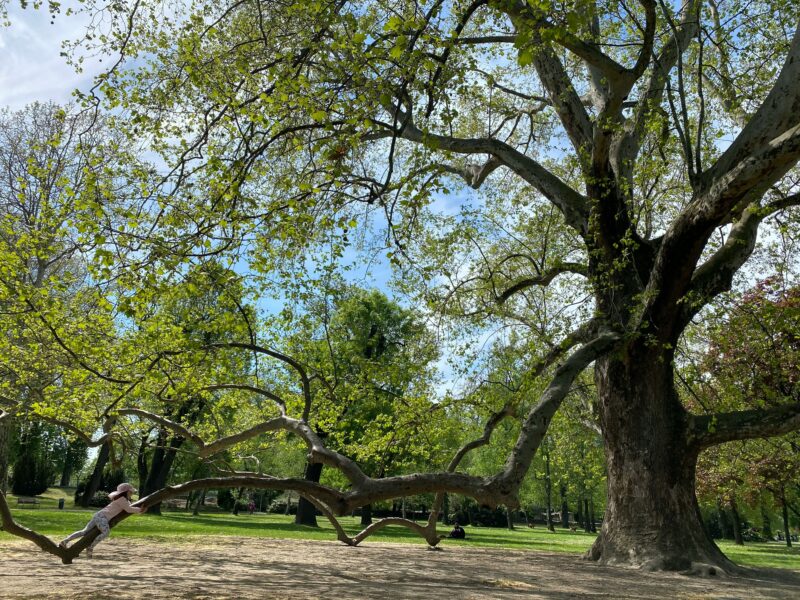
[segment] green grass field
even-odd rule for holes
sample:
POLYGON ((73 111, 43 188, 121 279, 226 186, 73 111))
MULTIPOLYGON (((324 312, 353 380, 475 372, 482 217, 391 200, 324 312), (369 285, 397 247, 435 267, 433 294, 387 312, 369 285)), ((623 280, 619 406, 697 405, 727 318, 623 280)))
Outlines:
MULTIPOLYGON (((225 513, 202 513, 196 517, 184 512, 177 511, 129 518, 114 530, 113 536, 148 538, 154 541, 180 541, 185 538, 197 536, 232 536, 332 540, 336 539, 332 526, 323 518, 318 519, 320 525, 319 529, 294 525, 292 517, 272 514, 241 515, 235 516, 225 513)), ((466 527, 468 540, 445 540, 446 545, 489 547, 580 554, 590 546, 595 535, 558 529, 553 534, 542 527, 533 528, 519 527, 511 531, 500 528, 466 527)), ((71 508, 71 499, 67 497, 66 510, 56 510, 57 500, 67 494, 55 489, 44 494, 40 508, 16 508, 16 499, 9 495, 9 503, 15 518, 20 524, 57 539, 83 527, 94 511, 71 508)), ((732 542, 722 541, 720 547, 735 562, 749 566, 786 568, 800 570, 800 547, 787 548, 783 542, 748 543, 743 547, 737 547, 732 542)), ((383 529, 365 541, 414 543, 423 544, 423 540, 405 528, 393 526, 383 529)), ((347 531, 352 534, 360 530, 357 519, 345 517, 340 520, 347 531)), ((0 532, 0 539, 11 539, 10 535, 0 532)))

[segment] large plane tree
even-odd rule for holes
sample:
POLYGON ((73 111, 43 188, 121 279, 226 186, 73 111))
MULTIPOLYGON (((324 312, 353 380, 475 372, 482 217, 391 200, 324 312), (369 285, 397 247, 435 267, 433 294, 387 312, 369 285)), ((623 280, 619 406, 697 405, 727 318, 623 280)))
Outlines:
POLYGON ((563 302, 550 330, 521 329, 547 339, 552 348, 528 367, 537 375, 556 359, 562 361, 524 422, 504 470, 492 477, 472 477, 452 471, 380 480, 369 479, 353 462, 324 448, 303 423, 282 415, 280 424, 307 439, 313 459, 340 468, 353 486, 347 495, 304 484, 302 490, 340 512, 384 497, 434 490, 468 493, 487 503, 511 503, 550 420, 577 374, 593 361, 598 413, 608 468, 608 503, 601 533, 588 555, 601 562, 675 570, 697 563, 731 567, 703 529, 694 492, 696 460, 702 450, 731 440, 774 435, 800 428, 800 406, 789 402, 768 409, 712 414, 690 413, 681 403, 674 382, 675 349, 684 331, 709 303, 728 290, 756 247, 758 232, 780 215, 790 219, 799 201, 796 166, 800 156, 800 34, 797 5, 784 1, 687 0, 683 3, 571 1, 401 0, 285 2, 234 0, 218 3, 196 2, 165 10, 161 3, 111 4, 102 42, 120 58, 85 99, 126 114, 129 133, 152 142, 169 167, 146 228, 155 242, 145 260, 159 262, 168 254, 222 254, 246 241, 254 271, 283 272, 315 241, 325 238, 337 254, 354 229, 384 215, 392 263, 415 272, 449 316, 460 315, 479 328, 497 318, 531 322, 525 313, 563 302), (478 190, 459 221, 446 194, 466 187, 478 190), (588 294, 582 310, 566 306, 580 293, 588 294), (444 203, 451 221, 432 212, 444 203), (575 330, 563 329, 569 315, 575 330))

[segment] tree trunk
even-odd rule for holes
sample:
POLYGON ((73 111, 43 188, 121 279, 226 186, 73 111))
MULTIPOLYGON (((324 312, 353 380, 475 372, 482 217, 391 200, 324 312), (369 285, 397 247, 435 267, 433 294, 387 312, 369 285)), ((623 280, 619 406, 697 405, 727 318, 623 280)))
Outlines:
POLYGON ((110 443, 107 442, 101 445, 95 464, 93 471, 87 483, 83 493, 77 503, 83 507, 88 507, 91 499, 98 490, 100 485, 103 471, 110 457, 110 443))
MULTIPOLYGON (((297 511, 295 517, 295 524, 314 527, 318 527, 316 516, 316 509, 313 504, 301 496, 298 501, 297 511)), ((320 481, 323 465, 320 463, 307 463, 305 471, 305 480, 317 483, 320 481)))
POLYGON ((785 490, 783 486, 781 488, 781 495, 782 513, 783 525, 787 548, 792 548, 790 527, 789 526, 789 521, 787 505, 787 501, 785 495, 785 490))
POLYGON ((719 521, 721 535, 723 539, 733 539, 733 528, 727 513, 723 505, 722 499, 718 496, 717 501, 717 510, 719 521))
POLYGON ((760 505, 760 509, 762 520, 762 533, 763 537, 767 540, 771 540, 773 536, 771 525, 771 520, 769 512, 764 498, 762 497, 760 505))
MULTIPOLYGON (((178 450, 184 441, 182 437, 173 437, 166 448, 167 435, 165 431, 160 431, 158 439, 157 446, 154 450, 149 472, 144 486, 140 490, 140 496, 145 496, 162 488, 167 484, 168 477, 178 450)), ((161 515, 161 502, 148 507, 148 512, 161 515)))
POLYGON ((508 507, 506 507, 506 511, 507 527, 508 530, 514 530, 513 515, 512 510, 508 507))
POLYGON ((594 503, 592 498, 589 502, 589 518, 590 532, 595 533, 597 532, 595 521, 594 503))
POLYGON ((561 483, 560 488, 560 495, 562 500, 561 505, 561 524, 564 529, 569 529, 569 511, 566 496, 567 491, 565 483, 561 483))
POLYGON ((232 512, 233 515, 238 516, 240 508, 240 501, 243 495, 244 489, 242 486, 238 490, 236 497, 234 501, 234 504, 232 512))
POLYGON ((633 566, 653 570, 688 570, 694 566, 710 574, 718 569, 736 570, 736 566, 729 561, 709 537, 703 525, 695 495, 695 474, 698 451, 687 443, 686 414, 674 389, 672 353, 654 342, 639 338, 615 354, 596 360, 595 373, 607 464, 608 499, 601 532, 587 556, 604 564, 633 566))
POLYGON ((549 531, 554 532, 555 529, 552 517, 552 484, 551 480, 550 457, 549 452, 545 452, 545 476, 546 508, 546 517, 547 527, 549 531))
POLYGON ((367 504, 361 508, 361 517, 360 526, 365 527, 372 524, 372 504, 367 504))
POLYGON ((195 504, 193 511, 193 516, 198 516, 199 514, 200 507, 204 505, 207 492, 207 488, 203 488, 200 495, 198 500, 195 504))
POLYGON ((68 487, 72 474, 72 469, 73 465, 69 460, 65 458, 60 479, 59 487, 68 487))
POLYGON ((736 502, 734 498, 730 499, 729 504, 731 511, 733 522, 733 529, 735 544, 740 545, 744 545, 742 534, 742 529, 741 520, 736 502))
POLYGON ((5 494, 8 488, 8 476, 10 457, 12 419, 7 417, 0 422, 0 491, 5 494))
POLYGON ((583 501, 584 511, 584 522, 583 527, 585 532, 591 532, 592 527, 591 524, 589 510, 589 501, 585 496, 583 501))
POLYGON ((137 454, 137 466, 139 490, 144 493, 145 488, 148 476, 149 469, 147 463, 147 458, 146 451, 148 446, 149 434, 142 436, 139 448, 137 454))

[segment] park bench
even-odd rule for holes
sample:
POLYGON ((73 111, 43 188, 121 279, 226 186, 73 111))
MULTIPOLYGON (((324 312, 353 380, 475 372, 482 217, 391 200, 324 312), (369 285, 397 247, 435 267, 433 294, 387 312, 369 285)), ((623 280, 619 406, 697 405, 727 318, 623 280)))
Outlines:
POLYGON ((29 507, 36 508, 40 503, 37 498, 29 497, 19 497, 17 500, 18 507, 31 506, 29 507))

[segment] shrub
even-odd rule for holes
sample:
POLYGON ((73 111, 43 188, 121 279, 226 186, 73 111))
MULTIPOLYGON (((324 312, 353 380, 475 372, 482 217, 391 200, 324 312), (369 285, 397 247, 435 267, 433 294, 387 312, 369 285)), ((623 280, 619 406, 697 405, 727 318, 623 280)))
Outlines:
POLYGON ((17 496, 35 496, 44 493, 53 481, 56 475, 54 467, 42 457, 24 451, 18 457, 14 464, 13 470, 12 491, 17 496))

